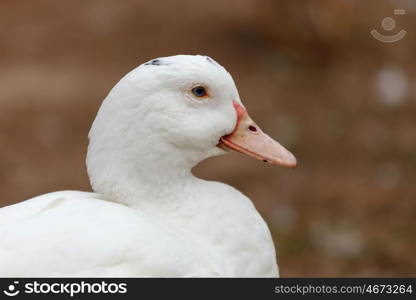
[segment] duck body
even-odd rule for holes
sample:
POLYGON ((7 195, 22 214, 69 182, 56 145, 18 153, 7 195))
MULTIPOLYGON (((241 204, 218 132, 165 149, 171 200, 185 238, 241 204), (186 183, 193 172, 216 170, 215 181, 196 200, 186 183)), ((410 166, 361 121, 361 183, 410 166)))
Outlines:
POLYGON ((66 276, 75 277, 263 277, 273 277, 278 276, 274 247, 268 228, 250 200, 232 187, 216 182, 211 182, 195 179, 192 191, 181 192, 184 201, 193 205, 172 206, 163 211, 154 211, 155 207, 134 208, 101 199, 98 194, 74 191, 55 192, 36 197, 0 210, 0 276, 17 277, 39 277, 43 276, 62 277, 66 276))
POLYGON ((0 209, 0 277, 207 277, 273 277, 278 275, 274 245, 268 228, 250 200, 237 190, 225 184, 199 179, 192 174, 192 168, 204 159, 234 150, 273 164, 293 166, 297 163, 294 156, 262 131, 249 117, 241 101, 231 75, 215 61, 205 56, 178 55, 153 60, 134 69, 119 81, 104 100, 90 130, 86 164, 93 192, 64 191, 46 194, 0 209))

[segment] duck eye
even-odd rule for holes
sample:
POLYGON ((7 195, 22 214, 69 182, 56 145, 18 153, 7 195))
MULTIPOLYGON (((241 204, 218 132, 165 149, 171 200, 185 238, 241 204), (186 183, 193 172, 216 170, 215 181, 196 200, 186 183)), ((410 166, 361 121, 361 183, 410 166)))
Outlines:
POLYGON ((205 88, 201 86, 197 86, 192 89, 192 93, 197 97, 202 97, 206 96, 207 93, 206 92, 205 88))

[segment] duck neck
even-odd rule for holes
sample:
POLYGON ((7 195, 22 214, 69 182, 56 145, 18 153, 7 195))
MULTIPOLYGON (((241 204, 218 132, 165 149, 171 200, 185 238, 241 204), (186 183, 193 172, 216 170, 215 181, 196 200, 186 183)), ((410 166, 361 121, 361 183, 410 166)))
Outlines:
POLYGON ((166 205, 177 205, 179 201, 186 199, 185 194, 189 191, 190 183, 197 180, 192 174, 191 169, 199 162, 197 153, 188 153, 184 154, 183 149, 178 149, 167 142, 162 141, 154 135, 147 137, 134 147, 129 147, 129 143, 118 143, 106 144, 105 148, 100 146, 99 140, 91 140, 88 150, 87 161, 88 172, 93 190, 101 195, 106 200, 121 203, 131 207, 166 207, 166 205))
POLYGON ((117 180, 116 187, 112 195, 108 195, 109 200, 113 200, 122 203, 131 207, 141 208, 150 207, 160 208, 170 205, 177 205, 179 201, 183 201, 185 192, 188 191, 191 182, 196 179, 191 172, 191 168, 177 167, 162 162, 154 163, 147 161, 138 160, 136 165, 136 163, 128 168, 123 170, 124 176, 120 175, 121 180, 117 180))

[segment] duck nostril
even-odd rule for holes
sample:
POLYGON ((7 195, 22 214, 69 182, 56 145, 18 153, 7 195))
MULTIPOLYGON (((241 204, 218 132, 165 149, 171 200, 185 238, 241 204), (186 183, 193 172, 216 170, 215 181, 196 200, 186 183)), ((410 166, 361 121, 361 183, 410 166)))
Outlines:
POLYGON ((255 126, 251 125, 248 127, 249 130, 253 132, 257 132, 257 128, 255 126))

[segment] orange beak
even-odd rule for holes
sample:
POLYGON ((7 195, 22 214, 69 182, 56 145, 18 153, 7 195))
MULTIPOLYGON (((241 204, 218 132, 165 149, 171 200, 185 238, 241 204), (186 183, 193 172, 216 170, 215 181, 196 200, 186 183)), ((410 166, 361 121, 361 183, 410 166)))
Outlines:
POLYGON ((287 167, 295 167, 297 163, 296 159, 292 153, 291 153, 276 141, 263 132, 254 122, 249 116, 245 108, 235 101, 232 102, 237 113, 237 123, 235 128, 231 134, 221 137, 220 141, 218 146, 225 150, 233 150, 250 156, 274 165, 279 165, 287 167))

